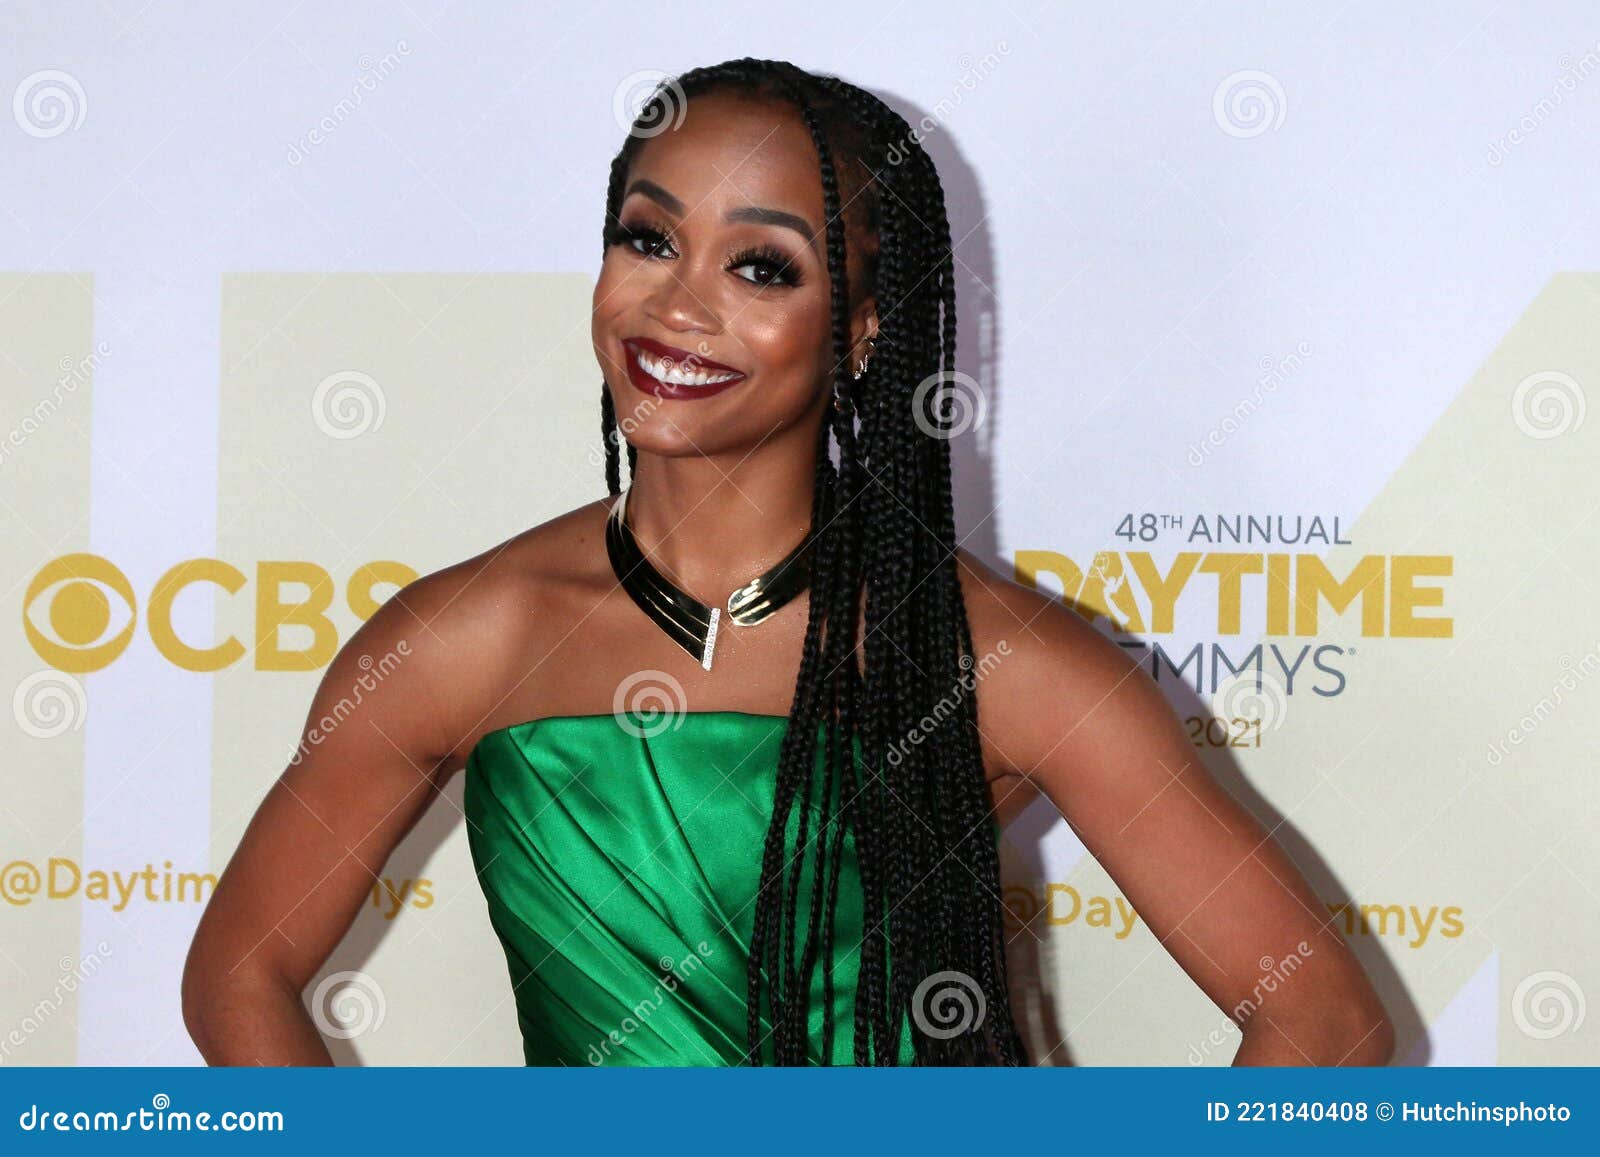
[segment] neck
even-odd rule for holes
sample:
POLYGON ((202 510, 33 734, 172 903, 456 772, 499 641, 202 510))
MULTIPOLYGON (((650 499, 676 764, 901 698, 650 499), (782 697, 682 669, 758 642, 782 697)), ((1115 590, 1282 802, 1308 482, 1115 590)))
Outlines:
POLYGON ((626 520, 642 552, 665 577, 690 595, 711 606, 721 605, 730 591, 773 566, 801 541, 810 523, 815 471, 810 455, 768 455, 758 463, 752 458, 730 469, 722 461, 705 457, 665 457, 643 453, 638 455, 637 474, 628 487, 626 520))

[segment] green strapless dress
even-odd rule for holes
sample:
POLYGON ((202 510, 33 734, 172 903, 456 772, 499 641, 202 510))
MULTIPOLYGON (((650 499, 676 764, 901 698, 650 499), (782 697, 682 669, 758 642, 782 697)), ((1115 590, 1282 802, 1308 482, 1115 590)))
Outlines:
MULTIPOLYGON (((773 806, 776 767, 788 717, 726 710, 682 713, 661 724, 630 715, 626 725, 612 714, 551 716, 485 733, 467 760, 463 802, 471 852, 493 926, 506 954, 527 1065, 739 1065, 745 1058, 748 956, 763 845, 773 806)), ((812 1063, 853 1063, 853 1018, 862 916, 854 844, 847 834, 843 847, 835 944, 834 1038, 830 1057, 823 1057, 823 985, 820 965, 814 979, 810 1015, 812 1063)), ((909 1022, 901 1040, 900 1063, 913 1059, 909 1022)), ((809 863, 801 886, 801 913, 808 909, 811 879, 809 863)))

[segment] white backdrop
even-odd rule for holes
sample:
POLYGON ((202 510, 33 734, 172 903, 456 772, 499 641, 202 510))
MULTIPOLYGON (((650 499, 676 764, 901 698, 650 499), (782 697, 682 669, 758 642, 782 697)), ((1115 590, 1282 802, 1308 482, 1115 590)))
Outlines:
MULTIPOLYGON (((334 9, 13 2, 0 21, 0 428, 5 762, 0 825, 0 1064, 124 1064, 196 1062, 179 1016, 178 975, 206 887, 294 744, 329 644, 301 627, 262 637, 263 597, 331 579, 338 640, 359 622, 350 587, 375 596, 600 494, 596 367, 586 334, 607 173, 630 105, 656 77, 735 56, 776 56, 868 86, 920 125, 945 182, 959 258, 962 366, 982 388, 982 419, 957 445, 958 524, 977 554, 1090 608, 1125 644, 1155 647, 1155 670, 1216 773, 1265 818, 1337 915, 1395 1014, 1406 1064, 1555 1064, 1600 1062, 1584 995, 1600 984, 1600 877, 1592 720, 1600 694, 1596 432, 1585 401, 1600 376, 1600 37, 1585 5, 1188 5, 817 3, 790 12, 688 2, 673 8, 347 4, 334 9), (1358 601, 1268 602, 1268 574, 1314 591, 1321 565, 1336 580, 1375 574, 1358 601), (1242 516, 1323 528, 1326 542, 1229 541, 1242 516), (1198 566, 1168 613, 1150 576, 1198 566), (1216 678, 1252 652, 1266 673, 1246 686, 1216 678), (187 566, 168 614, 160 579, 187 566)), ((1020 1005, 1035 1052, 1049 1063, 1227 1064, 1238 1036, 1164 952, 1061 822, 1036 806, 1005 837, 1020 1005)), ((340 1060, 370 1063, 518 1063, 507 975, 467 858, 457 780, 385 871, 387 882, 329 964, 319 1010, 340 1060)))

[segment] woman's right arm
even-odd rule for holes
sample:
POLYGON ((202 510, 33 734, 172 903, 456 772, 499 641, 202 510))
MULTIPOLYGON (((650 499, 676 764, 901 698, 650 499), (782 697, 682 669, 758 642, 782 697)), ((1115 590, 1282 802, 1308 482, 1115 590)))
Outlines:
POLYGON ((459 565, 406 586, 385 602, 339 651, 318 686, 296 756, 267 792, 225 870, 197 927, 182 977, 184 1023, 208 1064, 331 1065, 330 1053, 301 1002, 302 993, 350 927, 389 858, 453 770, 450 757, 485 706, 472 687, 482 676, 496 630, 474 619, 467 605, 485 601, 461 597, 477 573, 459 565))

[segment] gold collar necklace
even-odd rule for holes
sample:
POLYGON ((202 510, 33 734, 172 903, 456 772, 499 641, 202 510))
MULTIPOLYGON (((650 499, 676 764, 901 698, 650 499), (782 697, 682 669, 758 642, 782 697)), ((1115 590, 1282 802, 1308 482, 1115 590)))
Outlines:
MULTIPOLYGON (((722 607, 709 607, 673 584, 653 566, 640 548, 626 520, 625 503, 631 487, 614 502, 606 523, 606 548, 617 579, 636 604, 705 669, 710 671, 722 607)), ((731 592, 726 601, 727 614, 737 626, 757 625, 808 587, 810 576, 810 556, 814 535, 810 528, 800 542, 776 565, 731 592)))

